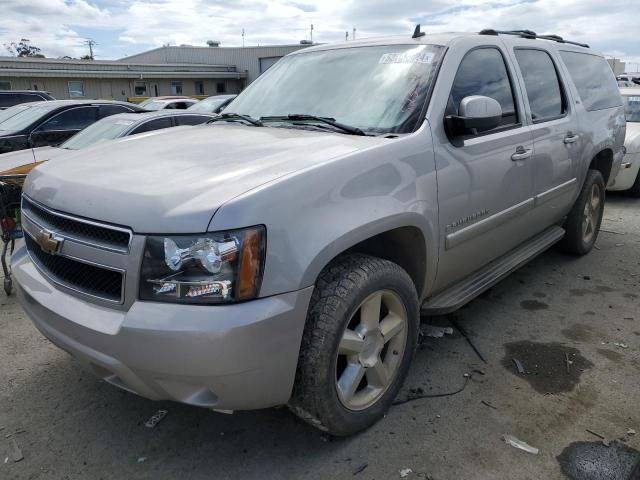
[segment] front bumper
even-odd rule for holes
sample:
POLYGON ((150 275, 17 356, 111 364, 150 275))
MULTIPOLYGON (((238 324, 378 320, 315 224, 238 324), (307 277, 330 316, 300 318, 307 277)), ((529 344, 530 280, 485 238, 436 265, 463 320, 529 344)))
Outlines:
POLYGON ((624 191, 630 189, 634 184, 640 169, 640 153, 627 153, 622 160, 621 166, 617 174, 609 184, 607 189, 613 191, 624 191))
POLYGON ((39 330, 52 342, 69 353, 88 370, 111 384, 153 400, 171 400, 212 409, 229 410, 257 409, 285 404, 291 396, 306 313, 313 287, 298 291, 233 305, 199 306, 135 301, 127 311, 96 305, 57 289, 42 276, 30 259, 25 248, 21 247, 13 256, 13 265, 19 302, 39 330))

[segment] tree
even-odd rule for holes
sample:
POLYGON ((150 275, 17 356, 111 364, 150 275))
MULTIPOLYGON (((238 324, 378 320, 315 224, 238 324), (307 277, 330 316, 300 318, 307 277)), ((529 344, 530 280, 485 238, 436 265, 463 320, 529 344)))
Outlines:
POLYGON ((29 39, 22 38, 18 43, 12 42, 8 45, 5 44, 5 46, 10 53, 14 56, 21 57, 29 57, 44 58, 44 54, 41 54, 41 49, 31 44, 29 39))

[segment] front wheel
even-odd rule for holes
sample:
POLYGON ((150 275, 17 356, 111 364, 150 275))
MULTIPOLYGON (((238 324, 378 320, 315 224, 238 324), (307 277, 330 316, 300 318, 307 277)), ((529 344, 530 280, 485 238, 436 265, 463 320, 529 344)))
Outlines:
POLYGON ((590 252, 596 242, 603 216, 605 201, 605 183, 601 172, 594 170, 589 170, 581 192, 568 216, 564 226, 566 234, 560 245, 567 253, 578 255, 584 255, 590 252))
POLYGON ((386 260, 359 254, 343 256, 331 263, 319 276, 309 308, 300 355, 294 392, 289 405, 294 413, 312 425, 333 435, 344 436, 353 434, 370 426, 381 418, 394 400, 406 376, 417 345, 419 322, 419 305, 414 285, 408 274, 399 266, 386 260))

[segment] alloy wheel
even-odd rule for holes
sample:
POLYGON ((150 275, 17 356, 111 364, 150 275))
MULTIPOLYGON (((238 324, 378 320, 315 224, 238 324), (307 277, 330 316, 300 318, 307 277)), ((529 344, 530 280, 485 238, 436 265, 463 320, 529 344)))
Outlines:
POLYGON ((343 333, 338 349, 336 365, 336 388, 341 404, 351 410, 362 410, 368 408, 379 400, 393 382, 403 359, 407 341, 408 319, 406 308, 398 295, 388 290, 382 290, 369 295, 359 306, 343 333))

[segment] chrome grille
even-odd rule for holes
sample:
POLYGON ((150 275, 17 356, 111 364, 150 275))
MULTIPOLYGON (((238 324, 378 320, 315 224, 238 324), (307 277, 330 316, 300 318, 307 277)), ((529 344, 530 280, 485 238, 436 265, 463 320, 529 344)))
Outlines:
POLYGON ((132 234, 129 230, 119 227, 103 225, 92 221, 69 216, 49 209, 23 196, 22 205, 22 214, 38 225, 61 233, 66 237, 85 244, 123 253, 128 253, 132 234))
POLYGON ((26 247, 33 261, 53 282, 88 295, 114 302, 122 303, 123 298, 124 272, 109 269, 70 258, 45 253, 28 233, 25 237, 26 247))

